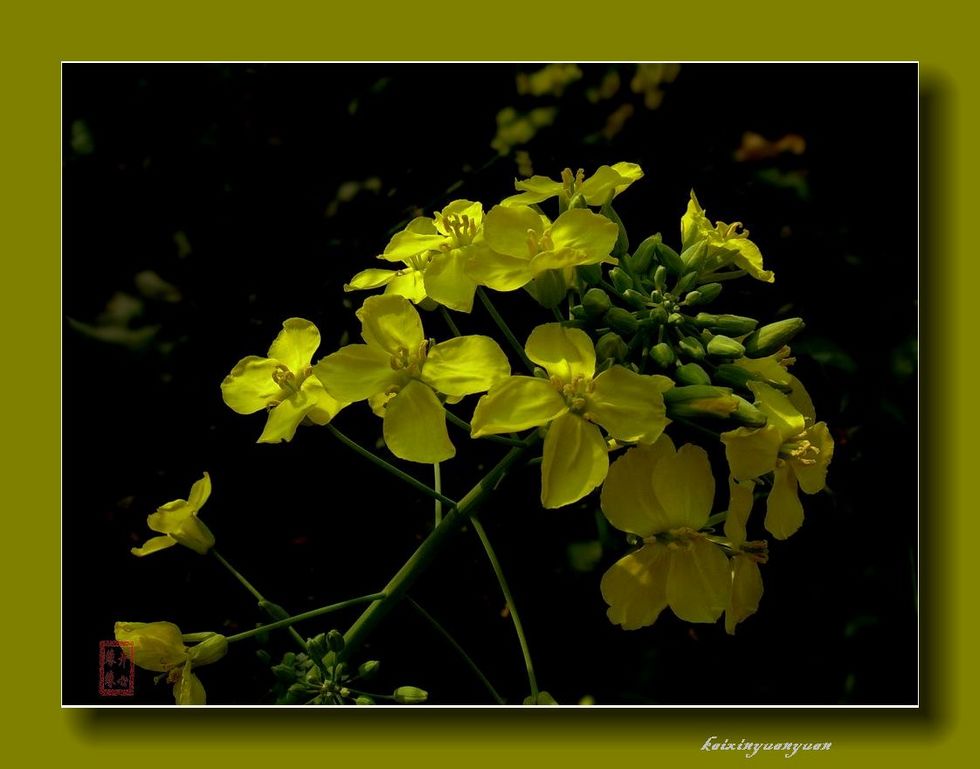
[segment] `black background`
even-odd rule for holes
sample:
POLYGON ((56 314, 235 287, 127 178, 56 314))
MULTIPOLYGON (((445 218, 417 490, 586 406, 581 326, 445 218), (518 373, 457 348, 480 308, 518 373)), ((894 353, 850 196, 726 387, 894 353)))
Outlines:
MULTIPOLYGON (((432 506, 336 443, 326 431, 303 427, 291 444, 256 445, 264 417, 235 415, 222 403, 218 384, 241 356, 264 353, 285 318, 300 315, 319 325, 325 355, 359 329, 352 310, 366 294, 343 295, 344 280, 368 265, 406 218, 464 196, 490 205, 512 192, 517 166, 490 148, 500 108, 557 105, 557 120, 527 144, 536 174, 627 160, 641 164, 647 175, 616 202, 634 242, 658 230, 677 247, 679 219, 692 186, 712 219, 743 220, 777 277, 772 286, 745 279, 727 287, 716 307, 769 320, 800 314, 808 328, 793 344, 800 375, 838 442, 826 494, 805 498, 806 524, 788 542, 771 542, 762 608, 729 638, 720 624, 688 626, 666 611, 654 627, 627 633, 606 621, 598 578, 626 547, 616 534, 593 571, 572 569, 567 545, 596 538, 595 498, 552 512, 537 505, 538 468, 514 471, 481 516, 500 556, 525 624, 540 684, 564 704, 590 694, 599 703, 912 703, 917 698, 916 613, 916 71, 914 65, 684 65, 655 110, 627 88, 634 65, 618 65, 624 86, 614 98, 594 105, 584 95, 611 67, 590 64, 560 98, 518 96, 514 75, 535 65, 66 65, 64 69, 63 624, 64 703, 98 703, 98 641, 111 638, 114 621, 172 620, 185 631, 238 632, 262 619, 249 595, 213 560, 179 547, 139 560, 128 551, 148 537, 145 514, 186 492, 206 468, 215 490, 202 512, 220 551, 273 600, 296 612, 380 589, 432 526, 432 506), (160 326, 143 346, 112 344, 80 331, 77 321, 92 327, 117 291, 140 300, 130 327, 160 326), (746 130, 776 139, 793 132, 806 139, 806 152, 747 163, 733 159, 746 130), (150 269, 179 290, 178 302, 142 296, 133 278, 150 269), (613 108, 628 101, 636 112, 611 140, 598 136, 613 108), (372 177, 382 185, 333 206, 340 185, 372 177)), ((475 535, 464 531, 410 593, 454 634, 511 703, 528 694, 520 651, 496 584, 475 535)), ((410 608, 400 607, 375 634, 361 657, 383 660, 379 690, 409 683, 428 689, 432 703, 486 703, 486 692, 452 652, 410 608)), ((267 702, 272 678, 247 641, 200 674, 212 703, 267 702)), ((459 498, 502 451, 453 433, 460 456, 443 466, 446 493, 459 498)), ((549 318, 519 292, 494 299, 520 335, 549 318)), ((380 436, 380 424, 361 403, 340 414, 335 424, 368 446, 380 436)), ((173 702, 168 690, 139 670, 134 703, 173 702)), ((463 332, 493 333, 480 308, 456 319, 463 332)), ((443 339, 448 332, 437 314, 424 314, 427 334, 443 339)), ((291 647, 284 633, 268 642, 274 657, 291 647)), ((335 618, 340 630, 356 618, 356 610, 335 618)), ((428 482, 427 467, 405 467, 428 482)), ((332 626, 300 625, 309 635, 332 626)))

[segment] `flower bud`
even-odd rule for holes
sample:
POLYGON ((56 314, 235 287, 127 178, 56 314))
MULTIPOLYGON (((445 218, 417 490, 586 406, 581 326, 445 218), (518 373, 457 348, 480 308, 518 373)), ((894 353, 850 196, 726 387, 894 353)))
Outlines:
POLYGON ((612 306, 611 301, 607 293, 601 288, 594 287, 587 290, 582 298, 582 305, 588 318, 596 319, 601 318, 612 306))
POLYGON ((629 241, 627 232, 624 224, 612 206, 611 202, 607 202, 600 208, 600 213, 618 226, 618 236, 611 253, 612 257, 621 258, 627 255, 629 250, 629 241))
POLYGON ((662 265, 658 265, 654 272, 653 278, 655 287, 661 292, 666 290, 666 285, 667 269, 662 265))
POLYGON ((682 417, 728 417, 738 406, 737 396, 733 395, 730 388, 705 385, 675 387, 665 392, 664 397, 668 416, 673 418, 682 417))
POLYGON ((619 334, 612 332, 608 332, 600 337, 595 346, 596 356, 599 361, 603 361, 607 359, 612 359, 616 361, 624 361, 628 353, 628 347, 626 343, 619 334))
POLYGON ((707 351, 709 355, 723 358, 734 359, 742 357, 746 351, 743 345, 727 336, 723 335, 715 335, 707 344, 707 351))
POLYGON ((677 367, 675 371, 675 377, 678 383, 682 385, 711 385, 711 379, 707 372, 699 365, 695 363, 688 363, 677 367))
POLYGON ((694 320, 695 324, 702 328, 706 328, 713 333, 725 334, 731 336, 739 336, 748 334, 756 328, 758 321, 749 317, 725 314, 719 315, 704 313, 698 313, 694 320))
POLYGON ((744 426, 756 428, 764 427, 767 423, 767 419, 766 415, 753 405, 746 400, 736 395, 737 407, 731 414, 731 419, 744 426))
POLYGON ((377 672, 380 666, 380 662, 376 660, 370 660, 361 664, 358 668, 358 676, 362 678, 369 678, 377 672))
POLYGON ((667 323, 671 325, 679 326, 685 322, 685 318, 681 313, 673 312, 668 315, 667 319, 667 323))
POLYGON ((718 383, 735 387, 748 392, 747 382, 751 380, 759 381, 760 377, 752 372, 740 366, 732 364, 722 364, 717 366, 714 372, 714 378, 718 383))
POLYGON ((327 644, 329 649, 334 652, 339 654, 344 649, 345 643, 343 635, 337 629, 332 629, 327 635, 327 644))
POLYGON ((632 278, 622 269, 618 267, 615 267, 609 271, 609 278, 616 290, 622 293, 628 289, 635 288, 632 278))
POLYGON ((632 273, 636 275, 641 275, 646 274, 649 270, 654 258, 657 245, 662 240, 661 235, 658 233, 642 241, 629 259, 628 264, 632 273))
POLYGON ((272 602, 266 600, 262 600, 258 602, 258 604, 261 610, 265 612, 272 620, 277 621, 287 619, 289 615, 284 608, 272 602))
POLYGON ((676 296, 680 296, 690 290, 695 286, 697 278, 697 273, 691 272, 682 276, 678 281, 672 293, 676 296))
POLYGON ((564 299, 569 287, 561 270, 545 270, 533 278, 524 288, 540 305, 549 309, 557 307, 564 299))
POLYGON ((223 635, 215 633, 205 640, 189 649, 188 656, 195 667, 206 665, 217 661, 227 654, 228 646, 227 638, 223 635))
POLYGON ((760 358, 774 353, 791 340, 791 339, 806 326, 801 318, 791 318, 769 324, 751 333, 743 342, 745 349, 745 355, 750 358, 760 358))
POLYGON ((599 283, 602 278, 601 264, 593 264, 591 265, 584 265, 576 267, 576 273, 580 281, 586 285, 593 286, 599 283))
POLYGON ((633 289, 628 289, 623 292, 624 299, 632 306, 636 309, 645 309, 651 300, 649 296, 633 289))
POLYGON ((699 304, 701 300, 701 294, 699 290, 694 290, 687 293, 682 302, 685 305, 693 306, 699 304))
POLYGON ((661 342, 650 348, 649 355, 652 360, 662 369, 666 369, 676 361, 676 356, 672 347, 666 343, 661 342))
POLYGON ((401 686, 396 689, 393 694, 395 702, 399 704, 420 704, 426 702, 428 696, 427 692, 419 688, 411 686, 401 686))
POLYGON ((364 695, 358 695, 354 700, 355 705, 364 706, 370 705, 374 705, 375 701, 371 697, 364 695))
POLYGON ((617 307, 613 307, 603 315, 603 322, 612 329, 622 334, 627 334, 631 335, 635 333, 639 325, 637 319, 628 311, 622 308, 617 307))
POLYGON ((685 336, 678 341, 677 347, 680 352, 688 357, 698 360, 703 360, 705 356, 705 349, 700 340, 695 337, 689 336, 685 336))
POLYGON ((705 239, 693 244, 683 251, 680 256, 681 260, 684 264, 685 272, 690 272, 697 273, 703 265, 707 257, 708 247, 708 241, 705 239))
POLYGON ((329 647, 326 640, 326 636, 323 632, 314 637, 307 639, 307 646, 308 652, 311 658, 317 661, 322 661, 329 651, 329 647))
POLYGON ((660 242, 655 245, 655 255, 660 263, 665 266, 670 273, 675 276, 680 276, 685 270, 685 266, 683 261, 678 253, 665 243, 660 242))
POLYGON ((699 304, 705 305, 710 303, 716 299, 719 296, 723 289, 722 283, 706 283, 698 287, 698 292, 702 295, 699 304))

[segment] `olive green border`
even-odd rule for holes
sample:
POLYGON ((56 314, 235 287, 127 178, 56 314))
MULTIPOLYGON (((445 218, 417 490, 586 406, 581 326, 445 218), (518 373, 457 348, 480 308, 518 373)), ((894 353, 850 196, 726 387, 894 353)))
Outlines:
MULTIPOLYGON (((890 3, 653 3, 641 13, 623 4, 489 2, 467 5, 424 2, 389 4, 174 2, 152 6, 129 2, 41 3, 5 11, 0 123, 5 172, 2 176, 4 356, 5 510, 2 607, 6 753, 79 766, 125 762, 142 767, 321 763, 462 766, 499 764, 574 766, 745 761, 741 754, 699 752, 707 736, 834 742, 830 753, 799 754, 790 760, 856 765, 874 757, 894 765, 920 765, 927 759, 958 766, 970 751, 978 655, 968 653, 976 628, 976 608, 964 600, 978 572, 967 520, 972 501, 963 471, 971 467, 976 410, 968 407, 965 373, 976 321, 965 314, 975 266, 965 255, 968 169, 977 167, 976 150, 966 139, 976 132, 976 90, 966 80, 972 24, 944 0, 919 10, 890 3), (59 308, 60 60, 402 60, 418 58, 460 60, 921 60, 923 385, 922 390, 923 707, 918 710, 600 710, 596 709, 263 711, 63 710, 59 708, 60 313, 59 308)), ((916 237, 915 221, 867 222, 880 233, 883 259, 892 239, 916 237)), ((434 82, 432 118, 450 119, 454 108, 434 82)), ((739 94, 705 94, 705 106, 723 120, 725 101, 739 94)), ((871 141, 889 126, 854 126, 855 141, 871 141)), ((98 371, 65 371, 63 386, 98 371)), ((111 382, 105 400, 91 408, 112 409, 111 382)), ((788 760, 760 753, 753 761, 788 760)), ((466 98, 479 98, 479 83, 466 98)), ((841 531, 842 546, 855 547, 841 531)))

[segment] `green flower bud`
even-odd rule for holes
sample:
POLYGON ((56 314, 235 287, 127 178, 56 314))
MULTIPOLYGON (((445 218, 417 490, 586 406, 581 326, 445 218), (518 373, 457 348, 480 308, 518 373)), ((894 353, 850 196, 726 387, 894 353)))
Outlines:
POLYGON ((188 657, 192 662, 193 666, 197 667, 213 663, 219 660, 227 653, 228 647, 227 637, 219 634, 215 633, 188 650, 188 657))
POLYGON ((661 235, 658 233, 645 239, 636 249, 628 261, 631 272, 636 275, 646 274, 649 270, 654 258, 657 245, 662 240, 661 235))
POLYGON ((707 372, 701 366, 696 363, 687 363, 677 367, 675 371, 675 378, 678 383, 682 385, 711 385, 711 379, 707 372))
POLYGON ((285 619, 289 617, 289 615, 284 608, 279 605, 269 601, 262 600, 258 602, 258 604, 261 610, 267 614, 272 620, 277 621, 285 619))
POLYGON ((364 706, 370 705, 374 705, 375 701, 371 697, 364 695, 359 695, 354 700, 355 705, 364 706))
POLYGON ((380 666, 380 662, 376 660, 370 660, 361 664, 358 668, 358 676, 362 678, 369 678, 377 672, 380 666))
POLYGON ((322 661, 329 651, 329 648, 326 640, 326 636, 323 632, 314 637, 307 639, 307 649, 310 656, 314 661, 322 661))
POLYGON ((667 319, 667 323, 671 325, 682 325, 685 321, 685 317, 679 313, 673 312, 668 315, 667 319))
POLYGON ((716 299, 721 293, 723 288, 722 283, 711 283, 703 284, 697 289, 701 296, 699 304, 705 305, 710 303, 716 299))
POLYGON ((286 685, 292 684, 296 682, 297 674, 293 667, 283 664, 279 664, 271 668, 272 672, 279 681, 286 685))
POLYGON ((688 357, 698 360, 703 360, 705 356, 705 349, 700 340, 695 337, 689 336, 685 336, 679 340, 677 346, 679 351, 688 357))
POLYGON ((685 268, 685 272, 690 272, 697 273, 703 265, 707 257, 708 247, 708 240, 701 240, 690 246, 682 252, 680 256, 685 268))
POLYGON ((611 253, 612 257, 621 258, 628 254, 629 250, 629 241, 627 232, 625 226, 613 207, 611 201, 603 205, 600 210, 601 214, 611 221, 617 224, 619 232, 611 253))
POLYGON ((633 289, 628 289, 623 292, 623 296, 630 305, 637 309, 642 309, 646 308, 650 301, 650 297, 647 295, 633 289))
POLYGON ((611 308, 612 304, 608 294, 601 288, 594 287, 587 290, 582 298, 582 305, 588 318, 596 319, 600 318, 611 308))
POLYGON ((628 289, 635 288, 632 278, 623 270, 619 267, 615 267, 610 270, 609 275, 610 280, 617 291, 622 292, 628 289))
POLYGON ((545 691, 539 691, 536 697, 532 695, 530 695, 523 700, 523 705, 532 705, 553 706, 559 704, 549 692, 545 691))
POLYGON ((749 317, 725 314, 719 315, 704 313, 698 313, 694 320, 695 324, 712 332, 724 334, 731 336, 739 336, 750 333, 756 328, 758 321, 749 317))
POLYGON ((399 704, 420 704, 426 702, 428 696, 427 692, 419 688, 411 686, 403 686, 397 688, 393 694, 395 702, 399 704))
POLYGON ((672 365, 676 360, 676 356, 672 347, 666 343, 662 342, 650 347, 649 356, 660 368, 665 369, 672 365))
POLYGON ((723 364, 716 367, 714 374, 714 379, 721 384, 729 385, 740 389, 747 392, 750 392, 747 386, 747 381, 758 381, 759 377, 755 374, 740 366, 732 364, 723 364))
POLYGON ((693 272, 690 272, 681 277, 678 281, 672 293, 678 297, 694 287, 697 279, 697 273, 693 272))
POLYGON ((716 335, 707 343, 707 351, 709 355, 723 358, 734 359, 742 357, 745 352, 745 348, 739 342, 724 335, 716 335))
POLYGON ((648 319, 650 322, 646 325, 662 325, 668 322, 668 312, 662 307, 658 306, 651 309, 649 313, 648 319))
POLYGON ((326 639, 328 647, 330 650, 336 653, 343 651, 345 643, 343 634, 334 629, 328 632, 326 639))
POLYGON ((608 332, 600 337, 595 346, 596 356, 599 361, 603 361, 607 359, 612 359, 616 361, 624 361, 628 353, 628 347, 626 343, 619 334, 612 332, 608 332))
POLYGON ((791 318, 769 324, 751 333, 743 342, 745 349, 745 355, 750 358, 759 358, 774 354, 806 326, 801 318, 791 318))
POLYGON ((635 333, 639 325, 638 320, 628 311, 622 308, 617 307, 613 307, 603 315, 603 322, 612 329, 622 334, 626 334, 631 335, 635 333))
POLYGON ((561 270, 546 270, 535 277, 524 288, 539 304, 548 309, 556 307, 564 300, 569 287, 561 270))
POLYGON ((576 273, 580 281, 586 285, 593 286, 599 283, 602 278, 601 264, 593 264, 591 265, 577 266, 576 273))
POLYGON ((571 311, 571 317, 577 320, 581 320, 583 321, 587 319, 587 315, 585 309, 581 304, 577 304, 572 306, 571 311))
POLYGON ((707 385, 677 386, 664 393, 664 399, 667 409, 667 415, 672 418, 683 417, 728 417, 738 406, 737 396, 733 395, 730 388, 707 385))
POLYGON ((737 407, 730 416, 733 420, 742 425, 755 428, 764 427, 767 423, 767 419, 766 415, 753 405, 746 400, 736 395, 737 407))
POLYGON ((694 290, 687 293, 682 302, 685 305, 693 306, 699 304, 701 300, 701 294, 699 290, 694 290))
POLYGON ((666 285, 667 269, 662 265, 658 265, 654 272, 653 278, 655 287, 661 292, 666 290, 666 285))
POLYGON ((257 649, 256 652, 256 656, 263 665, 269 665, 271 662, 271 656, 267 650, 263 649, 257 649))
POLYGON ((660 263, 665 266, 670 273, 674 276, 679 276, 685 272, 685 265, 679 254, 666 244, 661 242, 656 244, 655 249, 655 255, 660 263))

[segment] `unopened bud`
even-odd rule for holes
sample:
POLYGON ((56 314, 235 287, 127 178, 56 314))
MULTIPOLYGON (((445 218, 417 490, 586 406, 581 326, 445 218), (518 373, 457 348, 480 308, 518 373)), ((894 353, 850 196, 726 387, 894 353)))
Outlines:
POLYGON ((723 289, 722 283, 708 283, 700 285, 697 289, 701 296, 699 304, 708 304, 713 301, 719 296, 723 289))
POLYGON ((777 351, 805 327, 804 321, 800 318, 791 318, 769 324, 753 332, 743 341, 746 356, 750 358, 758 358, 767 356, 777 351))
POLYGON ((599 319, 612 307, 611 301, 607 293, 601 288, 594 287, 587 290, 582 298, 582 305, 588 318, 599 319))
POLYGON ((650 347, 649 356, 660 368, 665 369, 672 365, 676 360, 676 356, 672 347, 666 343, 662 342, 650 347))
POLYGON ((361 664, 358 668, 358 676, 362 678, 369 678, 376 673, 380 666, 380 662, 376 660, 370 660, 361 664))
POLYGON ((662 240, 661 235, 658 233, 641 242, 628 261, 631 272, 636 275, 641 275, 646 274, 649 270, 654 258, 657 245, 662 240))
POLYGON ((728 417, 738 406, 737 396, 733 395, 730 388, 706 385, 677 386, 664 393, 664 399, 669 417, 728 417))
POLYGON ((631 335, 635 333, 639 324, 637 319, 628 311, 622 308, 617 307, 613 307, 603 315, 603 322, 612 329, 622 334, 626 334, 631 335))
POLYGON ((715 335, 707 344, 707 351, 709 355, 723 358, 734 359, 742 357, 745 353, 745 349, 743 345, 737 341, 725 335, 715 335))
POLYGON ((393 694, 395 702, 399 704, 420 704, 426 702, 428 696, 427 692, 419 688, 411 686, 403 686, 397 688, 393 694))
POLYGON ((618 236, 612 250, 611 255, 616 258, 621 258, 628 254, 629 250, 629 238, 625 226, 613 207, 611 201, 604 204, 600 209, 600 213, 618 226, 618 236))
POLYGON ((334 652, 339 654, 343 650, 345 645, 344 636, 339 631, 334 629, 327 634, 327 644, 329 649, 334 652))
POLYGON ((215 662, 224 657, 228 649, 228 642, 226 636, 215 633, 203 641, 189 649, 188 656, 192 663, 196 667, 206 665, 215 662))
POLYGON ((694 290, 687 293, 683 300, 683 304, 691 306, 699 304, 701 301, 701 294, 699 290, 694 290))
POLYGON ((696 363, 687 363, 677 367, 675 371, 675 377, 678 383, 682 385, 711 385, 711 379, 707 372, 701 366, 696 363))
POLYGON ((690 290, 695 286, 697 278, 697 273, 693 272, 690 272, 681 277, 678 281, 672 293, 676 296, 679 296, 690 290))
POLYGON ((633 289, 628 289, 622 293, 625 300, 636 309, 644 309, 650 303, 650 299, 649 295, 640 292, 633 289))
POLYGON ((628 353, 628 347, 626 343, 619 334, 612 332, 608 332, 599 338, 595 346, 596 356, 599 361, 603 361, 607 359, 612 359, 616 361, 624 361, 628 353))
POLYGON ((533 278, 524 288, 539 304, 546 308, 555 308, 564 300, 569 287, 561 270, 545 270, 533 278))
POLYGON ((751 333, 758 324, 757 320, 748 317, 728 314, 717 315, 705 313, 698 313, 694 320, 695 324, 712 332, 732 336, 740 336, 751 333))
POLYGON ((746 400, 736 395, 737 406, 730 416, 732 420, 744 426, 756 428, 764 427, 767 423, 767 419, 766 415, 753 405, 746 400))
POLYGON ((620 292, 624 292, 625 290, 635 288, 632 278, 623 270, 619 267, 615 267, 608 272, 610 280, 615 288, 620 292))
POLYGON ((655 250, 655 255, 660 263, 664 265, 671 274, 675 276, 679 276, 685 272, 685 265, 679 254, 666 244, 661 242, 656 245, 655 250))
POLYGON ((677 344, 678 350, 685 355, 696 360, 703 360, 705 356, 706 351, 700 340, 695 337, 685 336, 679 340, 677 344))
POLYGON ((355 705, 359 705, 363 706, 374 705, 375 701, 371 697, 364 695, 358 695, 354 700, 355 705))
POLYGON ((706 260, 708 247, 708 242, 705 238, 690 246, 682 252, 680 256, 685 268, 685 272, 690 272, 697 273, 701 268, 706 260))
POLYGON ((662 265, 658 265, 654 272, 653 278, 655 287, 660 291, 666 291, 666 285, 667 269, 662 265))

